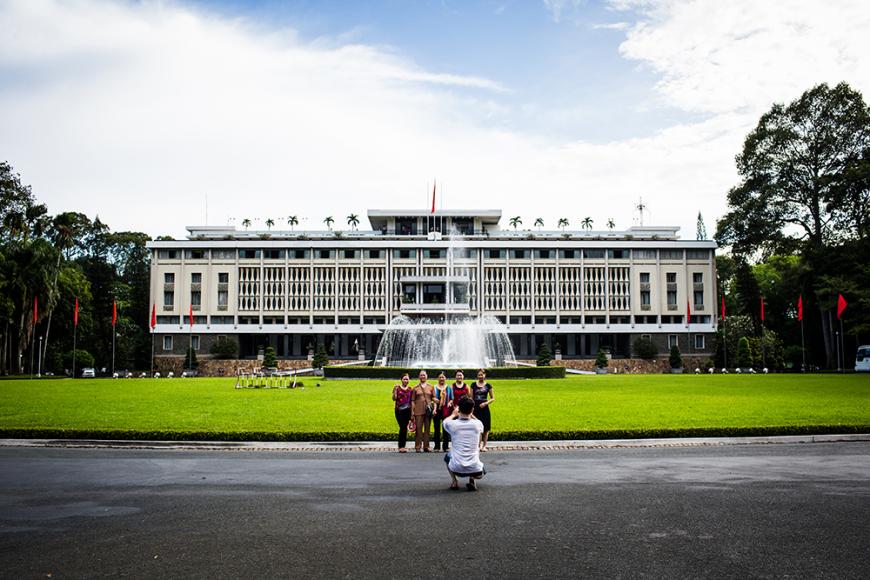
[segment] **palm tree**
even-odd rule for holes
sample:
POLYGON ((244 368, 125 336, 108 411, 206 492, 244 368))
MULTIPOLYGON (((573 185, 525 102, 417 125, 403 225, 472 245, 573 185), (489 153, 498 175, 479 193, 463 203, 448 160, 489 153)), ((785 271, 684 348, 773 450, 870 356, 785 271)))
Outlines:
POLYGON ((517 216, 510 218, 509 222, 512 227, 516 230, 516 229, 518 225, 522 225, 522 221, 520 216, 517 216))
POLYGON ((351 226, 353 230, 356 230, 359 223, 359 220, 357 215, 355 214, 351 214, 347 216, 347 223, 351 226))
POLYGON ((609 218, 607 222, 607 225, 608 229, 613 230, 615 227, 615 223, 613 219, 614 218, 609 218))
POLYGON ((560 218, 558 221, 558 227, 563 230, 569 225, 569 220, 566 218, 560 218))
POLYGON ((330 231, 331 231, 331 227, 334 220, 332 216, 327 216, 323 221, 327 226, 330 231))
POLYGON ((287 221, 288 225, 292 228, 290 229, 293 230, 294 226, 299 224, 297 223, 299 223, 297 216, 294 215, 288 216, 287 221))
POLYGON ((584 229, 591 230, 593 225, 593 219, 590 217, 586 217, 582 220, 581 224, 584 229))
POLYGON ((246 218, 241 221, 242 225, 245 229, 246 230, 250 227, 252 222, 251 221, 249 218, 246 218))
POLYGON ((275 222, 272 218, 268 218, 267 220, 266 218, 265 224, 267 227, 267 229, 271 230, 271 227, 274 226, 275 222))
POLYGON ((534 225, 540 229, 540 228, 544 226, 544 220, 540 217, 535 220, 534 225))

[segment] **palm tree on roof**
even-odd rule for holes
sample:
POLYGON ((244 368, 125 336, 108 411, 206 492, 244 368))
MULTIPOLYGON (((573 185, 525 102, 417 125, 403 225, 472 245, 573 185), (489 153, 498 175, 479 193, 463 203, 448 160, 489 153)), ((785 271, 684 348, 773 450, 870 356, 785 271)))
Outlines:
POLYGON ((330 231, 331 231, 332 227, 332 223, 334 223, 334 220, 332 216, 327 216, 323 221, 327 226, 330 231))
POLYGON ((512 227, 516 230, 518 225, 522 225, 522 221, 520 216, 516 216, 511 218, 510 218, 509 222, 512 227))
POLYGON ((291 231, 295 227, 293 226, 298 225, 299 222, 297 216, 294 215, 288 216, 287 220, 287 224, 291 227, 291 231))
POLYGON ((274 226, 275 222, 272 218, 269 218, 265 220, 265 224, 267 227, 267 229, 271 230, 271 227, 274 226))
POLYGON ((558 227, 563 230, 569 225, 569 220, 566 218, 560 218, 558 221, 558 227))
POLYGON ((581 224, 584 229, 591 230, 593 225, 593 219, 590 217, 586 217, 582 220, 581 224))
POLYGON ((534 223, 535 227, 538 227, 539 229, 544 226, 544 220, 540 217, 536 219, 534 223))
POLYGON ((607 222, 607 225, 608 229, 613 230, 615 227, 615 223, 613 219, 614 218, 609 218, 607 222))
POLYGON ((353 230, 356 230, 359 223, 359 219, 357 215, 352 213, 353 214, 348 215, 347 218, 347 223, 351 226, 353 230))
POLYGON ((246 230, 250 227, 252 222, 251 221, 249 218, 244 218, 241 223, 242 225, 245 229, 246 230))

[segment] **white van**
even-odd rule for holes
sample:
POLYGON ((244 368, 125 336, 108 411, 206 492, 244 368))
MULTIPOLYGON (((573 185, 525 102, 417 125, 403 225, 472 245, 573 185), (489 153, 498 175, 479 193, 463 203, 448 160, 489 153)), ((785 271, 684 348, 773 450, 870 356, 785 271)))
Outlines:
POLYGON ((858 347, 856 356, 855 371, 858 372, 870 372, 870 345, 863 345, 858 347))

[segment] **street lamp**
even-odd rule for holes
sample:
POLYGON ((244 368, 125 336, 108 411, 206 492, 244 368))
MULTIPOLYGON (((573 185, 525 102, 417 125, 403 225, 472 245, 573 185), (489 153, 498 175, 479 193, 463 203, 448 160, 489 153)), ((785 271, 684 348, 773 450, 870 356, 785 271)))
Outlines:
POLYGON ((42 352, 42 348, 43 338, 41 335, 39 338, 38 362, 38 368, 37 377, 41 377, 41 368, 42 352))

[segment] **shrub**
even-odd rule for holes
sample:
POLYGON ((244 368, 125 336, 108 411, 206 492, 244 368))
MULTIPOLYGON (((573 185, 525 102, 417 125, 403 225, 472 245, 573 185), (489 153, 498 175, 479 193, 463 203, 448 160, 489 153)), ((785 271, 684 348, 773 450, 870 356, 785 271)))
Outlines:
POLYGON ((649 337, 640 337, 633 342, 633 353, 639 358, 646 360, 654 360, 658 354, 658 349, 654 342, 649 337))
POLYGON ((270 368, 276 366, 276 356, 275 349, 270 345, 265 348, 264 353, 263 366, 270 368))
POLYGON ((595 366, 599 368, 604 368, 608 366, 608 360, 606 352, 603 348, 599 348, 596 358, 595 362, 595 366))
POLYGON ((222 338, 212 344, 209 352, 217 359, 234 359, 238 357, 239 349, 238 343, 234 338, 225 337, 227 338, 222 338))
MULTIPOLYGON (((325 366, 324 371, 325 378, 346 378, 391 379, 398 380, 403 372, 407 372, 409 369, 397 367, 382 367, 352 366, 335 367, 325 366)), ((549 366, 546 367, 496 367, 486 369, 488 379, 534 379, 565 378, 565 367, 549 366)), ((466 376, 476 376, 477 368, 461 369, 439 368, 426 369, 430 376, 435 376, 438 371, 444 371, 447 376, 454 376, 457 370, 463 370, 466 376)), ((417 373, 419 369, 412 369, 412 376, 417 373)))
POLYGON ((184 369, 196 369, 198 365, 197 357, 196 352, 191 346, 187 352, 184 363, 184 369))
POLYGON ((738 367, 745 367, 747 368, 752 367, 752 355, 751 353, 749 339, 744 336, 738 342, 736 365, 738 367))
POLYGON ((546 343, 542 343, 537 350, 537 359, 536 363, 538 367, 544 367, 549 366, 552 359, 551 353, 546 343))
POLYGON ((679 347, 675 343, 670 349, 669 360, 670 368, 675 369, 682 368, 683 364, 681 354, 679 347))
MULTIPOLYGON (((91 367, 95 367, 95 358, 88 351, 81 349, 75 349, 75 364, 76 372, 79 373, 82 368, 91 367)), ((73 351, 67 351, 63 358, 65 368, 72 370, 73 364, 73 351)))
POLYGON ((317 347, 312 360, 312 366, 315 368, 324 368, 329 362, 329 358, 325 348, 321 343, 317 347))

